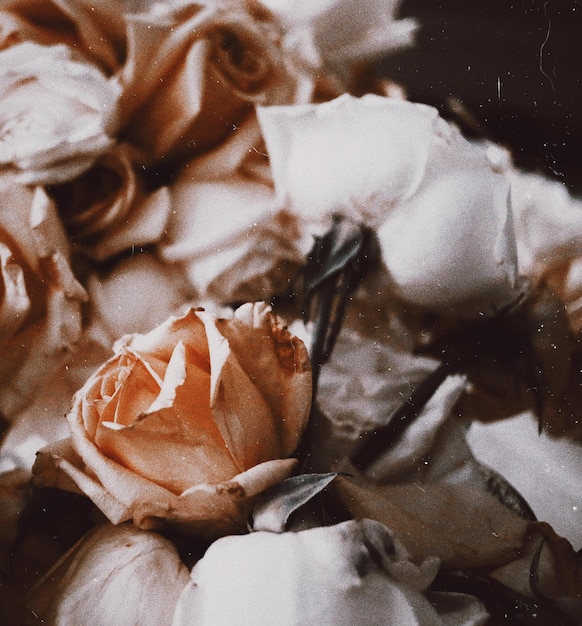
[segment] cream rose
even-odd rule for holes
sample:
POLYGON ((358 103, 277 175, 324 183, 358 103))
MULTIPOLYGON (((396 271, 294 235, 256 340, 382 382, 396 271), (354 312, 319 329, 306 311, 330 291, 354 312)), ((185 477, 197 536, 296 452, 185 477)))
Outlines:
POLYGON ((289 287, 289 280, 296 275, 304 260, 302 252, 295 244, 300 236, 294 216, 278 211, 266 158, 260 148, 249 151, 248 145, 260 146, 260 136, 253 123, 248 123, 241 128, 219 147, 185 165, 169 188, 171 210, 165 232, 156 250, 164 262, 180 269, 199 298, 209 298, 221 303, 267 300, 274 294, 285 293, 289 287))
POLYGON ((345 77, 353 68, 354 63, 380 55, 384 55, 395 50, 412 44, 416 22, 411 19, 399 19, 395 17, 401 0, 372 0, 363 4, 357 0, 326 0, 316 3, 307 1, 273 0, 260 0, 263 4, 273 11, 285 24, 289 30, 288 45, 296 48, 303 47, 303 56, 306 50, 311 50, 314 61, 328 73, 336 72, 345 77))
POLYGON ((12 177, 2 176, 0 180, 0 351, 3 357, 0 363, 0 411, 10 421, 20 409, 33 400, 36 389, 62 366, 71 353, 81 333, 81 304, 86 298, 85 292, 73 275, 69 263, 69 249, 65 234, 53 204, 41 188, 32 189, 15 183, 12 177))
POLYGON ((343 214, 376 229, 387 274, 385 289, 405 301, 454 315, 489 314, 518 297, 523 289, 518 277, 516 247, 509 202, 509 178, 505 172, 496 170, 489 161, 485 149, 467 142, 456 129, 441 119, 434 108, 401 100, 369 95, 359 99, 346 95, 328 103, 290 107, 263 107, 258 112, 271 162, 276 191, 281 205, 304 218, 306 235, 319 234, 327 228, 332 214, 343 214))
POLYGON ((537 285, 547 284, 565 305, 571 327, 576 333, 582 329, 582 202, 580 198, 571 194, 563 183, 535 174, 527 174, 513 168, 512 175, 512 203, 514 207, 517 244, 521 271, 537 285))
POLYGON ((97 158, 110 147, 116 122, 116 109, 120 88, 117 82, 107 78, 93 66, 74 60, 71 51, 63 45, 46 46, 25 42, 0 52, 0 165, 15 172, 19 181, 26 184, 48 184, 62 182, 74 178, 90 167, 97 158))
POLYGON ((233 133, 252 112, 255 103, 269 104, 295 102, 297 89, 296 71, 281 47, 282 27, 260 3, 228 2, 221 1, 209 3, 179 2, 155 4, 148 12, 127 16, 128 58, 121 75, 124 92, 121 103, 121 110, 129 140, 144 150, 152 164, 175 157, 190 157, 214 146, 233 133))
POLYGON ((146 335, 128 335, 116 345, 116 354, 90 378, 78 393, 68 417, 72 439, 40 452, 34 471, 38 484, 63 486, 83 491, 115 523, 130 519, 145 528, 162 520, 215 536, 244 525, 249 504, 255 494, 290 474, 296 462, 286 458, 294 451, 307 420, 311 398, 311 378, 307 351, 301 342, 292 336, 265 304, 247 304, 237 310, 231 319, 217 319, 203 311, 191 309, 180 318, 172 318, 146 335))
POLYGON ((182 311, 187 300, 179 273, 171 270, 168 266, 160 262, 152 253, 136 251, 133 255, 114 264, 107 271, 93 272, 87 276, 86 286, 90 301, 89 316, 92 335, 101 338, 101 343, 109 347, 120 337, 131 332, 136 333, 145 333, 161 323, 170 316, 182 311))
POLYGON ((129 145, 122 143, 114 146, 97 160, 91 168, 76 179, 60 185, 51 185, 49 192, 56 202, 61 216, 75 247, 86 255, 98 261, 102 261, 126 251, 155 243, 162 237, 171 208, 168 189, 164 186, 152 191, 147 189, 146 181, 140 168, 136 171, 141 158, 138 152, 129 145))

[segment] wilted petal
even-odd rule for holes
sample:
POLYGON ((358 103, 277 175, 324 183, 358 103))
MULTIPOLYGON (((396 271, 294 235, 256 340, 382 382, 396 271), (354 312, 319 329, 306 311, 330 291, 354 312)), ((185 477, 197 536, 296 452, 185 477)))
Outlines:
POLYGON ((507 586, 536 601, 541 600, 554 606, 573 619, 573 623, 579 624, 582 617, 582 550, 575 551, 567 540, 557 535, 549 525, 544 523, 535 523, 529 528, 520 551, 515 560, 499 568, 492 570, 489 575, 507 586))
POLYGON ((519 551, 529 522, 508 509, 493 496, 484 490, 465 485, 425 484, 368 485, 339 476, 335 484, 342 500, 352 516, 372 518, 383 523, 391 529, 416 560, 432 555, 439 557, 447 568, 472 568, 504 564, 515 558, 519 551))

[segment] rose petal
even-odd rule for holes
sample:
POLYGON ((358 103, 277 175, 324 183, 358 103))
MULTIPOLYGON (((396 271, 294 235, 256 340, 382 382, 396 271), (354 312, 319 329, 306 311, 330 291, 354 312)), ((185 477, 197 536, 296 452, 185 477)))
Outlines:
POLYGON ((340 476, 334 483, 342 500, 352 516, 368 517, 381 522, 390 528, 416 560, 432 555, 439 557, 447 568, 470 568, 504 564, 515 558, 520 548, 529 522, 513 513, 486 491, 462 485, 446 485, 441 484, 366 486, 340 476))
POLYGON ((309 219, 320 218, 336 211, 358 214, 377 225, 397 203, 411 196, 421 182, 428 157, 434 122, 438 115, 435 109, 421 105, 403 106, 401 101, 368 96, 359 100, 343 96, 333 101, 316 106, 275 107, 259 108, 258 115, 269 153, 277 195, 282 202, 289 202, 294 210, 309 219), (365 151, 360 147, 365 136, 365 151))

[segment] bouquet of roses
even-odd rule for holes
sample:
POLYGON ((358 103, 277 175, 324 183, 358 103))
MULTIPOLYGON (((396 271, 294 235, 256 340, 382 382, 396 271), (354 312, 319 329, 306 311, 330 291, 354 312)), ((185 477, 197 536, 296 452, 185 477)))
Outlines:
POLYGON ((119 0, 96 6, 84 0, 7 0, 0 4, 0 345, 4 354, 0 368, 0 622, 8 624, 120 624, 447 625, 577 623, 582 617, 582 559, 577 476, 580 466, 582 205, 559 183, 517 169, 508 150, 487 140, 469 140, 431 106, 408 101, 400 88, 374 72, 375 60, 413 42, 415 21, 397 18, 397 0, 326 0, 316 5, 278 0, 119 0), (536 483, 529 470, 542 453, 560 472, 536 483))

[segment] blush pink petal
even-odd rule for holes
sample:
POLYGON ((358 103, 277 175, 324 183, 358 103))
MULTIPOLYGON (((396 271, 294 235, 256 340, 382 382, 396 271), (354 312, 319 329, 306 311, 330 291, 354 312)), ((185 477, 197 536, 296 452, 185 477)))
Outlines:
POLYGON ((298 461, 284 458, 292 453, 305 426, 311 403, 311 377, 306 347, 292 335, 264 303, 243 305, 231 318, 220 320, 201 310, 190 309, 182 317, 173 317, 146 335, 130 335, 117 342, 115 356, 105 363, 76 395, 68 419, 72 439, 65 445, 43 449, 33 470, 37 484, 60 486, 87 494, 114 524, 129 519, 146 528, 164 521, 213 536, 243 528, 255 494, 288 476, 298 461), (270 373, 271 369, 283 371, 281 376, 270 373), (281 389, 270 389, 268 385, 278 385, 281 389))

